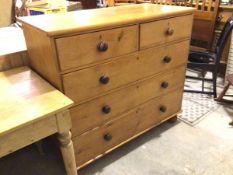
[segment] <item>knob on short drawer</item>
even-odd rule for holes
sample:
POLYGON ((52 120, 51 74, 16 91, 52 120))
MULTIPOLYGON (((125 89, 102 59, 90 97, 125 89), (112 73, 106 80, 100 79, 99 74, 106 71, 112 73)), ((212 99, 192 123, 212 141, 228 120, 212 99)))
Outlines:
POLYGON ((107 114, 111 112, 111 107, 108 105, 106 105, 102 107, 102 112, 106 114, 107 114))
POLYGON ((172 36, 174 32, 174 29, 170 28, 168 28, 166 32, 166 33, 168 36, 172 36))
POLYGON ((170 84, 166 81, 163 81, 161 84, 162 89, 163 88, 167 88, 169 85, 170 84))
POLYGON ((171 62, 172 58, 168 56, 165 56, 163 59, 164 64, 165 63, 167 63, 171 62))
POLYGON ((164 113, 168 110, 167 109, 166 106, 162 105, 163 106, 160 106, 159 110, 164 113))
POLYGON ((108 141, 112 140, 112 135, 109 133, 108 133, 103 136, 104 140, 108 141))
POLYGON ((101 84, 108 84, 108 83, 110 80, 111 79, 107 76, 104 75, 100 77, 99 80, 101 84))
POLYGON ((107 42, 102 41, 98 44, 97 48, 100 52, 104 52, 108 50, 108 46, 107 42))

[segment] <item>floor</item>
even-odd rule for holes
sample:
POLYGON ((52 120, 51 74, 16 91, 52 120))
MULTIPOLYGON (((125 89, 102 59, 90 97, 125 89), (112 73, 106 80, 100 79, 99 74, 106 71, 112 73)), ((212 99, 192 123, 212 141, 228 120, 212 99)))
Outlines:
MULTIPOLYGON (((79 171, 80 175, 233 175, 233 127, 227 124, 233 120, 233 106, 228 105, 218 105, 218 107, 207 113, 194 125, 190 125, 179 120, 174 124, 165 123, 155 128, 150 131, 93 163, 79 171)), ((44 154, 40 153, 34 144, 0 159, 0 175, 65 175, 64 167, 58 150, 52 138, 48 138, 43 142, 44 154)))

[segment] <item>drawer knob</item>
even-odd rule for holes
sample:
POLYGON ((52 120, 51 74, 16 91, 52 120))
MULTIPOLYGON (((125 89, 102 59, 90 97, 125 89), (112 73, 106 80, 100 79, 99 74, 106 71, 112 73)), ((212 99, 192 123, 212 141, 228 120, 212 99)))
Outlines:
POLYGON ((111 112, 111 107, 107 105, 106 105, 102 107, 102 112, 106 114, 107 114, 111 112))
POLYGON ((166 33, 168 36, 172 36, 174 32, 174 29, 168 28, 166 32, 166 33))
POLYGON ((223 15, 219 15, 217 18, 217 22, 221 22, 223 18, 223 15))
POLYGON ((102 41, 98 44, 98 46, 97 47, 100 52, 104 52, 108 50, 108 44, 106 42, 102 41))
POLYGON ((107 76, 101 76, 99 80, 101 84, 108 84, 110 80, 111 79, 107 76))
POLYGON ((159 108, 161 112, 165 113, 167 110, 166 106, 162 106, 164 105, 160 106, 160 108, 159 108))
POLYGON ((161 83, 161 87, 163 88, 167 88, 169 85, 170 84, 166 81, 165 81, 161 83))
POLYGON ((166 55, 163 59, 164 63, 168 63, 171 62, 171 57, 167 56, 166 55))
POLYGON ((105 134, 103 138, 104 138, 104 140, 108 141, 112 140, 112 135, 110 133, 106 133, 108 134, 105 134))

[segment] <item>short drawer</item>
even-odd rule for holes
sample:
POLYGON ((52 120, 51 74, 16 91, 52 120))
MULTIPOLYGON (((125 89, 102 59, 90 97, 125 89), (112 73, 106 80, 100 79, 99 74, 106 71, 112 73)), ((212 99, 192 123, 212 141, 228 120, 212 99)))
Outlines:
POLYGON ((105 93, 110 90, 114 89, 132 82, 136 81, 163 71, 165 72, 179 65, 186 63, 188 53, 189 41, 185 41, 177 44, 143 50, 137 54, 133 54, 119 58, 114 61, 95 66, 85 69, 67 74, 63 76, 64 88, 65 94, 77 103, 80 103, 85 100, 105 93), (179 52, 177 52, 177 48, 179 48, 179 52))
POLYGON ((95 159, 98 155, 103 155, 109 150, 122 144, 127 140, 131 139, 136 136, 143 131, 152 127, 175 115, 181 108, 182 90, 179 90, 158 98, 153 99, 134 109, 128 112, 123 115, 117 120, 108 123, 96 129, 77 137, 72 139, 74 143, 76 159, 77 166, 79 167, 91 160, 91 161, 95 159))
POLYGON ((164 43, 182 39, 183 38, 190 38, 191 34, 193 16, 191 15, 186 15, 188 16, 183 16, 157 21, 141 24, 140 29, 140 48, 144 48, 154 46, 152 45, 164 44, 164 43))
POLYGON ((171 71, 164 74, 160 74, 156 76, 141 82, 135 84, 123 89, 114 92, 107 95, 102 96, 90 101, 77 106, 70 109, 72 124, 72 133, 74 137, 101 125, 109 121, 114 119, 121 114, 151 99, 170 92, 176 89, 183 89, 184 78, 185 70, 185 66, 181 66, 176 69, 171 71))
POLYGON ((126 27, 103 31, 85 34, 62 38, 56 39, 56 44, 60 66, 61 70, 65 70, 82 66, 88 64, 99 62, 103 60, 129 53, 135 52, 138 48, 138 30, 137 26, 130 26, 126 27))

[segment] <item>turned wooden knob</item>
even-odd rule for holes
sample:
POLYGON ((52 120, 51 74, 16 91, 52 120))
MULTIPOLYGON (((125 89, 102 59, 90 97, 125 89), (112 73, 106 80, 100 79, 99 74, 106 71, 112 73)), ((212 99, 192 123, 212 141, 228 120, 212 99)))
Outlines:
POLYGON ((106 105, 102 107, 102 112, 106 114, 107 114, 111 112, 111 107, 107 105, 106 105))
POLYGON ((168 110, 167 109, 166 106, 162 106, 164 105, 160 106, 159 110, 164 113, 168 110))
POLYGON ((97 47, 100 52, 104 52, 108 50, 108 46, 107 42, 101 41, 98 45, 97 47))
POLYGON ((172 58, 168 56, 165 56, 163 59, 164 64, 165 63, 167 63, 171 62, 172 58))
POLYGON ((108 133, 103 136, 104 140, 108 141, 112 140, 112 135, 109 133, 108 133))
POLYGON ((105 76, 101 76, 99 80, 101 84, 108 84, 110 80, 110 78, 109 77, 104 75, 105 76))
POLYGON ((169 36, 173 35, 174 31, 174 29, 170 28, 168 28, 166 32, 167 35, 169 36))
POLYGON ((167 88, 169 85, 170 84, 166 81, 165 81, 161 83, 161 87, 163 88, 167 88))

